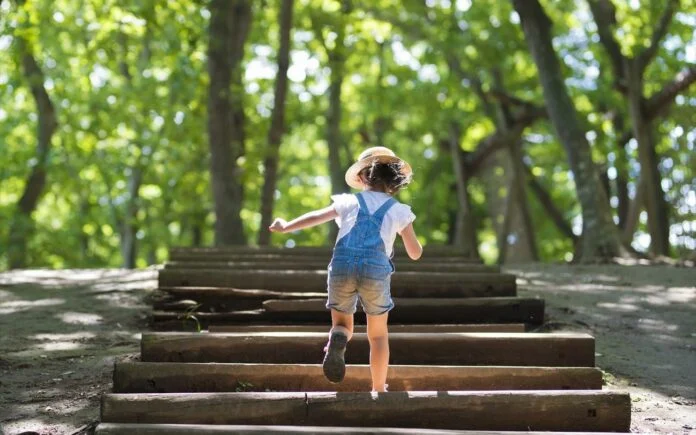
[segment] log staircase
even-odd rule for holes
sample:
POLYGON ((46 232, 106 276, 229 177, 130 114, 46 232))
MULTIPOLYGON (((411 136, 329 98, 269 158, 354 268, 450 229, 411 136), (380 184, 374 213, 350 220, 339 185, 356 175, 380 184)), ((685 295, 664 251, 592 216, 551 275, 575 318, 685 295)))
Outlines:
POLYGON ((526 332, 544 322, 544 300, 517 297, 515 277, 468 259, 451 247, 429 247, 420 262, 410 262, 397 249, 392 287, 396 307, 390 315, 390 393, 370 393, 369 352, 362 313, 357 312, 355 334, 346 351, 347 372, 344 382, 335 385, 324 379, 320 365, 330 323, 325 304, 326 265, 330 256, 329 248, 235 248, 172 249, 169 261, 159 273, 159 298, 153 303, 152 332, 142 333, 140 361, 115 363, 113 393, 103 396, 98 434, 289 434, 332 433, 426 434, 480 433, 484 434, 573 432, 580 433, 628 432, 630 425, 630 395, 602 390, 602 372, 594 366, 594 336, 582 333, 544 333, 526 332))

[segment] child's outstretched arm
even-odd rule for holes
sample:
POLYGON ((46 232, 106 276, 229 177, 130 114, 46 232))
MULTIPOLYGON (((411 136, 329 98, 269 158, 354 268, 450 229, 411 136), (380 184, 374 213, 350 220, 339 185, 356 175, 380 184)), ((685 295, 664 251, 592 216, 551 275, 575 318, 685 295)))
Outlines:
POLYGON ((333 205, 322 209, 313 211, 305 214, 289 222, 277 217, 269 227, 270 232, 276 232, 285 233, 294 231, 318 225, 339 217, 333 205))
POLYGON ((421 257, 423 249, 422 246, 418 240, 413 227, 411 223, 403 229, 400 234, 404 243, 404 246, 409 257, 413 260, 417 260, 421 257))

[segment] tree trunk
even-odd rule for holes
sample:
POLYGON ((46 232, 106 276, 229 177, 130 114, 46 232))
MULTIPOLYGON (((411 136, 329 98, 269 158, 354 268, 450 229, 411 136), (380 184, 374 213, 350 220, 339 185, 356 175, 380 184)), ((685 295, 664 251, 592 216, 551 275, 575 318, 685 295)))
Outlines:
MULTIPOLYGON (((644 190, 642 196, 648 215, 648 228, 651 239, 650 251, 657 255, 669 255, 669 226, 668 205, 661 187, 661 178, 658 167, 658 159, 654 144, 652 121, 669 107, 676 94, 685 89, 696 80, 696 68, 691 67, 678 74, 676 78, 648 100, 644 98, 643 77, 646 69, 655 57, 666 34, 674 15, 679 8, 679 0, 666 0, 661 18, 657 20, 648 45, 630 58, 621 53, 620 46, 614 36, 613 29, 617 24, 615 7, 611 0, 590 0, 589 5, 595 21, 600 40, 610 57, 616 78, 616 88, 627 96, 629 112, 631 118, 633 135, 638 143, 638 151, 641 168, 640 181, 644 190)), ((632 223, 625 228, 624 234, 633 232, 632 223)), ((622 140, 621 146, 628 140, 622 140)))
MULTIPOLYGON (((514 262, 521 262, 538 261, 538 256, 526 191, 525 174, 521 144, 521 136, 523 129, 517 129, 515 123, 509 103, 505 101, 501 101, 496 104, 495 116, 497 129, 507 135, 511 130, 519 133, 515 136, 511 137, 504 152, 508 169, 506 206, 502 231, 499 235, 499 264, 514 262)), ((493 71, 496 90, 502 92, 504 88, 504 83, 501 71, 497 67, 493 71)))
POLYGON ((514 237, 514 243, 506 239, 506 244, 513 246, 505 251, 507 255, 502 260, 507 263, 514 262, 526 262, 539 260, 538 251, 535 238, 535 233, 530 212, 526 187, 526 175, 521 148, 521 140, 516 142, 512 142, 509 148, 510 152, 512 172, 510 193, 513 199, 511 210, 514 214, 514 219, 511 219, 509 228, 515 228, 515 233, 511 235, 514 237))
POLYGON ((191 246, 195 247, 199 247, 203 246, 203 230, 204 222, 195 222, 192 227, 192 242, 191 246))
POLYGON ((450 128, 449 143, 450 151, 456 183, 456 193, 458 208, 456 219, 453 241, 454 245, 461 247, 467 256, 473 258, 479 258, 478 245, 476 235, 474 217, 472 212, 471 201, 468 191, 468 185, 469 177, 461 160, 461 150, 459 142, 460 133, 457 125, 452 124, 450 128))
POLYGON ((268 245, 270 241, 270 233, 267 228, 271 224, 277 180, 277 175, 280 145, 285 126, 285 105, 287 90, 287 73, 289 65, 290 37, 292 24, 293 0, 283 0, 279 20, 280 24, 278 57, 277 61, 278 69, 275 85, 274 105, 268 135, 268 146, 264 160, 265 176, 261 202, 261 225, 259 230, 258 245, 268 245))
POLYGON ((506 261, 508 246, 508 237, 510 233, 510 227, 513 216, 512 215, 515 211, 513 204, 514 202, 513 194, 511 192, 513 188, 513 179, 509 178, 507 183, 505 186, 506 194, 502 202, 503 203, 502 212, 499 216, 502 216, 502 221, 496 234, 498 254, 497 264, 502 264, 506 261))
POLYGON ((337 29, 336 47, 328 53, 330 70, 331 68, 329 91, 329 105, 326 117, 327 123, 327 142, 329 150, 329 162, 330 176, 332 184, 332 194, 340 193, 349 191, 344 178, 344 173, 345 169, 341 163, 340 154, 342 139, 340 128, 342 112, 341 99, 342 88, 345 72, 345 50, 343 38, 344 34, 343 29, 337 29))
POLYGON ((385 91, 383 82, 386 70, 385 49, 385 43, 381 41, 378 45, 378 50, 379 67, 376 82, 377 94, 375 95, 376 99, 376 105, 377 115, 374 120, 373 125, 376 146, 385 146, 385 142, 384 138, 388 128, 390 121, 384 108, 385 95, 385 91))
POLYGON ((591 156, 591 150, 579 123, 575 108, 565 86, 558 59, 552 45, 551 23, 537 0, 513 0, 514 7, 520 16, 523 30, 538 71, 551 122, 568 155, 569 165, 574 175, 578 198, 582 208, 583 232, 579 262, 603 261, 625 253, 620 244, 617 230, 613 222, 607 198, 591 156))
MULTIPOLYGON (((319 17, 312 17, 312 25, 317 38, 324 47, 328 58, 328 65, 330 69, 330 81, 328 91, 329 102, 326 117, 326 136, 329 158, 329 172, 332 194, 348 192, 349 188, 345 182, 344 172, 346 168, 342 165, 340 153, 344 143, 341 132, 342 107, 341 103, 342 87, 345 76, 345 65, 347 54, 345 43, 345 15, 350 12, 351 7, 350 2, 342 2, 341 11, 334 17, 332 30, 335 34, 333 49, 328 47, 323 35, 323 28, 319 17)), ((329 229, 329 240, 335 240, 339 229, 333 224, 329 229)))
POLYGON ((642 176, 640 176, 637 181, 635 187, 635 195, 633 201, 629 204, 627 213, 626 222, 622 232, 622 241, 626 244, 630 244, 633 239, 638 223, 641 211, 645 201, 645 182, 642 176))
MULTIPOLYGON (((123 217, 116 225, 119 229, 121 255, 122 253, 122 268, 131 269, 136 268, 137 248, 137 240, 136 235, 138 231, 137 216, 139 208, 139 190, 142 183, 144 169, 145 165, 142 151, 143 143, 134 144, 141 152, 135 163, 127 168, 130 172, 127 185, 128 190, 123 217)), ((146 22, 146 29, 143 44, 143 48, 138 61, 138 76, 142 76, 144 70, 150 66, 151 53, 150 48, 152 37, 150 24, 146 22)), ((120 64, 121 70, 129 86, 129 91, 135 95, 138 90, 133 84, 133 77, 129 72, 128 65, 125 61, 129 49, 125 34, 121 34, 121 43, 124 59, 120 64)), ((145 131, 142 125, 136 128, 145 131)), ((145 113, 143 117, 147 118, 149 114, 145 113)))
POLYGON ((524 167, 527 183, 533 194, 535 195, 547 214, 552 220, 557 229, 565 236, 572 239, 575 244, 579 238, 573 233, 571 225, 566 220, 563 214, 554 203, 552 198, 549 193, 536 178, 532 173, 529 167, 525 165, 524 167))
POLYGON ((126 203, 126 208, 121 225, 122 227, 120 232, 121 236, 122 267, 126 269, 133 269, 136 265, 136 251, 136 236, 138 229, 136 222, 139 205, 139 189, 142 183, 142 169, 136 166, 131 169, 131 173, 128 180, 128 199, 126 203))
POLYGON ((32 50, 27 41, 20 37, 15 37, 18 47, 25 78, 29 85, 36 104, 38 115, 37 131, 36 162, 33 166, 26 181, 24 190, 17 204, 16 210, 10 225, 8 245, 8 264, 11 269, 27 267, 27 248, 34 229, 34 222, 31 215, 36 208, 46 184, 46 168, 52 137, 58 126, 55 108, 44 86, 45 78, 43 73, 35 59, 32 50))
POLYGON ((210 80, 208 100, 208 131, 209 135, 211 180, 216 218, 215 223, 215 245, 224 245, 245 244, 246 240, 240 215, 243 201, 242 170, 237 161, 244 153, 244 120, 242 98, 243 91, 241 61, 251 21, 251 7, 248 0, 212 0, 210 7, 211 16, 209 30, 208 69, 210 80))
POLYGON ((90 258, 89 251, 89 245, 90 237, 83 229, 88 222, 91 206, 88 197, 81 197, 79 204, 79 217, 78 222, 80 234, 79 233, 80 266, 85 267, 87 266, 90 258))
POLYGON ((661 185, 661 177, 658 167, 658 161, 653 140, 653 129, 651 121, 644 116, 642 107, 643 95, 643 84, 642 73, 636 60, 627 58, 624 67, 628 92, 629 110, 634 136, 638 144, 638 153, 641 171, 641 177, 645 189, 644 194, 645 206, 648 216, 648 230, 651 237, 650 251, 656 255, 669 255, 669 220, 665 197, 661 185))
MULTIPOLYGON (((629 178, 628 167, 628 159, 626 151, 626 142, 619 142, 615 144, 616 146, 616 157, 614 162, 614 166, 616 170, 616 178, 615 183, 618 202, 617 210, 618 220, 618 226, 622 231, 626 226, 626 222, 628 214, 630 200, 628 194, 628 182, 629 178)), ((624 131, 624 126, 623 117, 617 114, 614 124, 616 131, 624 131)))

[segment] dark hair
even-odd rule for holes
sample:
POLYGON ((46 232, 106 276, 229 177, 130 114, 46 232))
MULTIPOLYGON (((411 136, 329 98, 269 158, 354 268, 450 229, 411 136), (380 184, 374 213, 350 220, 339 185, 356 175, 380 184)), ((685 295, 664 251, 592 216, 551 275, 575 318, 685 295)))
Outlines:
POLYGON ((363 169, 360 174, 370 188, 376 190, 391 194, 395 194, 411 182, 412 178, 411 174, 405 176, 402 172, 403 162, 382 163, 374 161, 371 165, 363 169))

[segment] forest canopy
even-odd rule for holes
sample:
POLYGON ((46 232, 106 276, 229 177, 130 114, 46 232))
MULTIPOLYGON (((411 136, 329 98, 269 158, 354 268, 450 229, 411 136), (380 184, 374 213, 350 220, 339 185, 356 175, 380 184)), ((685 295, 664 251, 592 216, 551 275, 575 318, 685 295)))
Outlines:
POLYGON ((141 267, 165 261, 169 247, 235 244, 328 245, 335 231, 330 224, 287 235, 270 235, 266 229, 271 216, 291 217, 331 204, 330 194, 348 191, 342 174, 365 147, 389 146, 413 166, 415 181, 397 196, 418 215, 413 225, 425 245, 454 244, 489 262, 594 260, 622 254, 693 258, 696 243, 696 4, 691 0, 474 1, 470 0, 297 0, 261 1, 239 0, 1 0, 0 5, 0 243, 0 269, 20 267, 141 267))

